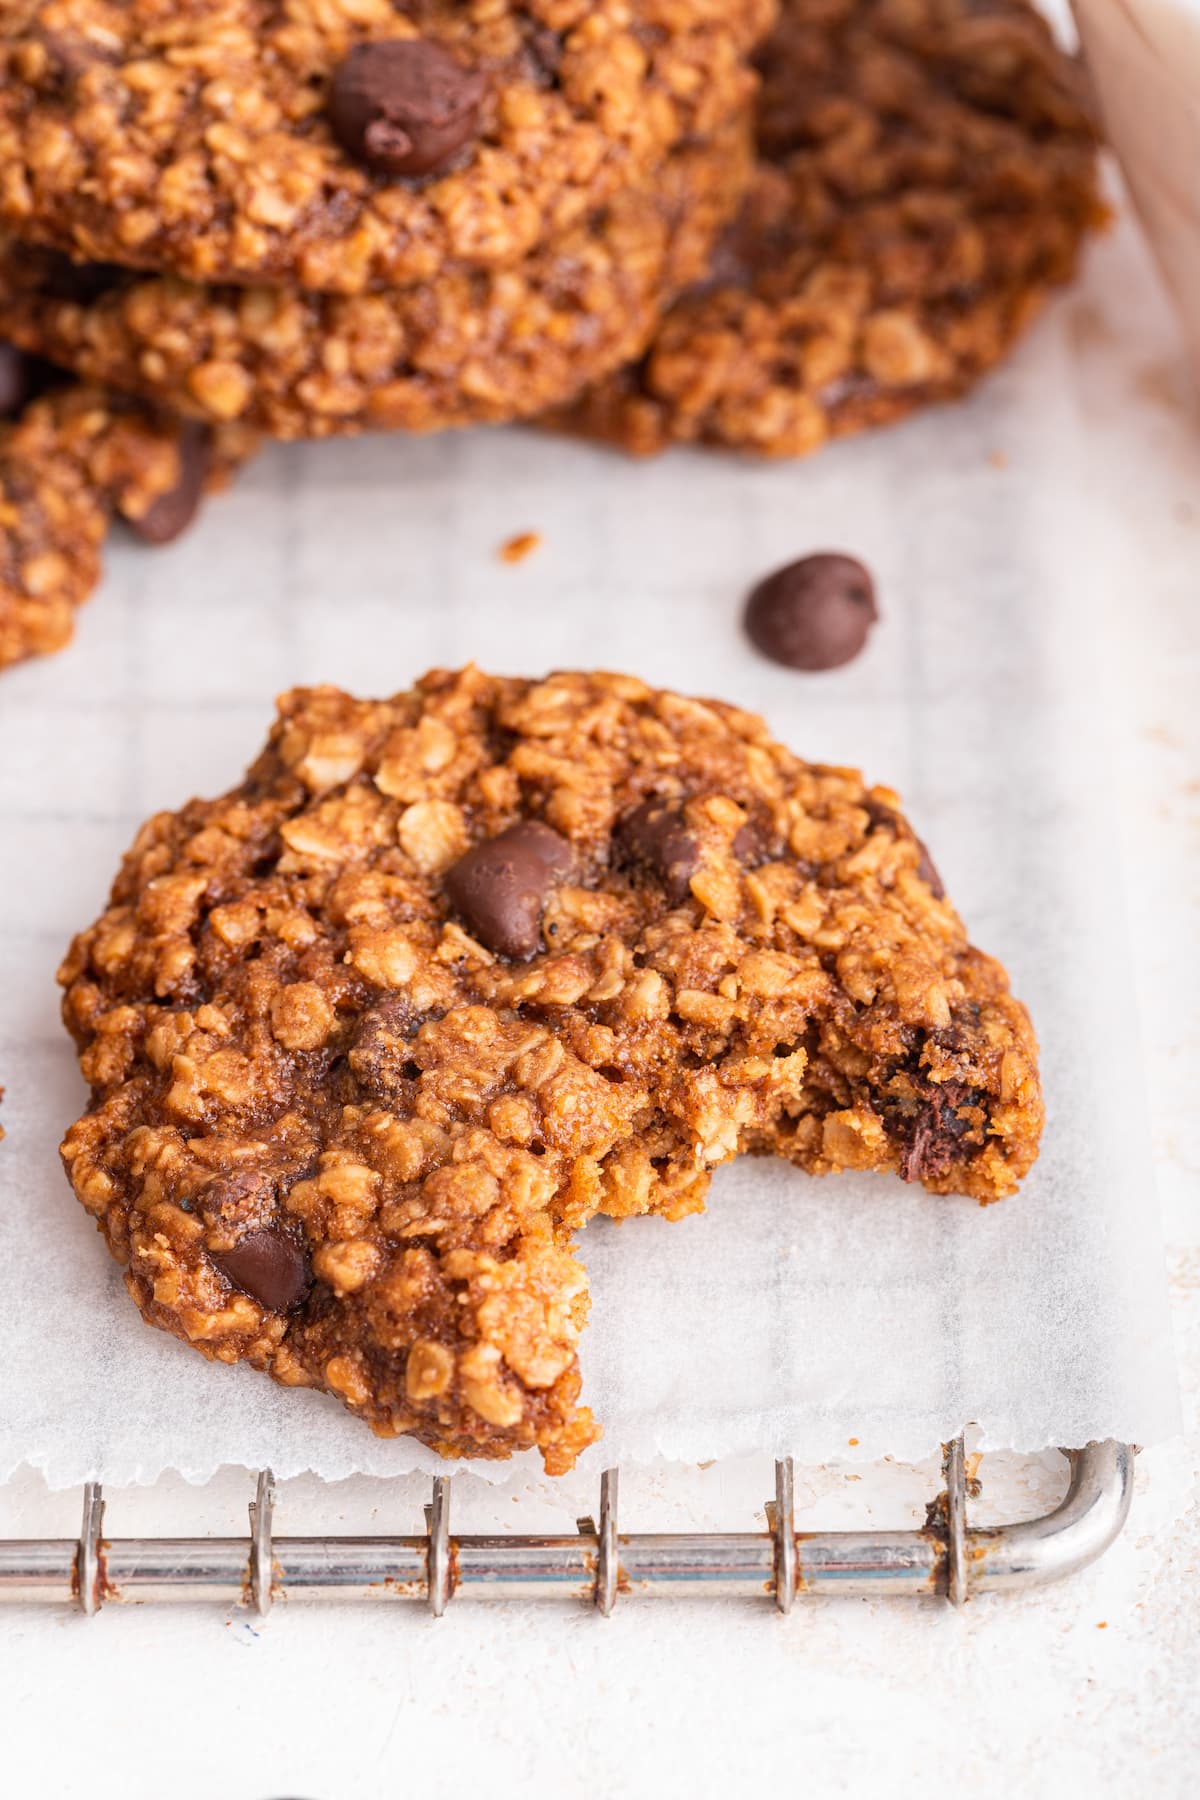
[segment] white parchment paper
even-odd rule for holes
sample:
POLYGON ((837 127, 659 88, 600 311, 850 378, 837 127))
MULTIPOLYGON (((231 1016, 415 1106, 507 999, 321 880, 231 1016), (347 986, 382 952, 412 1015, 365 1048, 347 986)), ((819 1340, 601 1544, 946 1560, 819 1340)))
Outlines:
MULTIPOLYGON (((72 931, 95 916, 133 829, 148 812, 231 786, 264 737, 275 692, 293 683, 335 681, 363 693, 393 692, 428 666, 468 660, 513 673, 605 665, 759 709, 801 755, 854 765, 899 788, 977 942, 1006 961, 1041 1033, 1049 1118, 1041 1160, 1018 1198, 985 1210, 873 1177, 812 1181, 788 1167, 750 1160, 719 1173, 704 1218, 590 1226, 582 1241, 595 1301, 582 1355, 587 1397, 607 1426, 592 1462, 663 1456, 697 1460, 755 1448, 818 1462, 843 1454, 919 1457, 971 1419, 989 1446, 1031 1449, 1114 1434, 1146 1444, 1175 1430, 1175 1396, 1105 744, 1106 701, 1094 641, 1111 592, 1141 557, 1154 451, 1135 461, 1119 397, 1134 360, 1172 353, 1160 314, 1084 289, 1054 307, 1011 364, 968 404, 792 465, 758 467, 720 456, 677 455, 646 466, 528 432, 273 449, 170 551, 119 547, 70 653, 0 679, 0 1074, 7 1091, 0 1161, 0 1475, 27 1461, 60 1486, 87 1477, 146 1482, 168 1467, 200 1480, 224 1462, 338 1476, 433 1467, 421 1447, 377 1440, 331 1401, 214 1364, 142 1325, 99 1238, 60 1174, 56 1142, 84 1099, 72 1050, 59 1025, 53 971, 72 931), (738 633, 739 602, 755 578, 816 548, 850 549, 877 572, 883 616, 864 655, 845 671, 806 678, 758 660, 738 633), (520 566, 496 559, 502 541, 528 528, 544 543, 520 566), (1096 362, 1115 371, 1108 405, 1095 404, 1096 362)), ((1135 288, 1150 281, 1140 251, 1122 258, 1135 288)))

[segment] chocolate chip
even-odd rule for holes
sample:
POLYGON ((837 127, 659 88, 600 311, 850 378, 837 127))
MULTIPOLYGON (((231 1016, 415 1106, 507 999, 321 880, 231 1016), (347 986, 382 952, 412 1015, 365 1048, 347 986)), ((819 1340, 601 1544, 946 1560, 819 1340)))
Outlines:
POLYGON ((48 73, 51 78, 47 84, 61 93, 69 93, 77 81, 92 68, 99 64, 116 62, 116 53, 104 45, 73 33, 47 32, 40 35, 47 57, 48 73))
POLYGON ((9 344, 0 341, 0 419, 12 419, 18 415, 33 396, 37 388, 34 361, 9 344))
POLYGON ((562 60, 564 47, 561 35, 550 28, 529 23, 525 35, 527 58, 533 78, 547 86, 553 85, 557 78, 562 60))
POLYGON ((423 176, 442 172, 477 135, 486 83, 479 73, 466 69, 438 45, 417 40, 394 39, 355 46, 334 73, 329 100, 329 118, 336 136, 349 154, 375 171, 390 175, 423 176))
POLYGON ((617 829, 618 844, 626 859, 650 872, 661 884, 670 903, 679 905, 688 897, 690 879, 699 867, 701 859, 699 843, 687 828, 683 808, 651 797, 620 822, 617 829))
MULTIPOLYGON (((910 829, 894 809, 868 796, 861 802, 870 819, 869 832, 879 828, 886 828, 898 839, 910 836, 910 829)), ((911 834, 919 853, 917 874, 927 883, 937 900, 944 899, 946 890, 927 848, 921 839, 911 834)))
POLYGON ((120 495, 116 499, 117 508, 132 530, 147 543, 158 546, 165 545, 179 536, 193 520, 202 496, 211 461, 211 439, 207 428, 190 422, 181 429, 177 442, 179 471, 174 485, 156 498, 145 512, 136 517, 127 510, 120 495))
POLYGON ((900 1174, 907 1183, 943 1175, 964 1156, 963 1138, 978 1139, 978 1126, 974 1121, 958 1116, 962 1110, 983 1108, 986 1103, 986 1093, 955 1080, 942 1083, 923 1083, 925 1094, 915 1118, 906 1121, 902 1129, 903 1142, 900 1154, 900 1174))
POLYGON ((752 869, 769 860, 772 855, 772 847, 767 831, 758 821, 750 820, 740 828, 733 838, 731 846, 733 855, 745 868, 752 869))
POLYGON ((134 272, 116 264, 93 261, 77 261, 61 252, 47 250, 36 252, 41 284, 51 298, 81 305, 90 305, 108 293, 129 285, 138 278, 134 272))
POLYGON ((937 900, 944 900, 946 891, 943 882, 925 844, 917 837, 916 842, 919 853, 917 873, 926 883, 937 900))
POLYGON ((401 1101, 409 1091, 412 1078, 412 1040, 419 1023, 419 1016, 404 996, 392 996, 366 1011, 359 1021, 348 1056, 350 1067, 359 1086, 373 1098, 390 1103, 401 1101))
POLYGON ((721 233, 711 254, 705 274, 688 288, 688 298, 723 287, 744 287, 751 281, 754 272, 758 240, 743 213, 721 233))
POLYGON ((570 871, 572 857, 569 843, 541 821, 527 819, 469 850, 448 872, 445 883, 449 899, 475 936, 491 951, 509 958, 527 960, 541 947, 541 915, 554 880, 570 871))
POLYGON ((785 666, 808 671, 828 670, 846 664, 859 653, 878 614, 871 575, 859 561, 841 554, 821 552, 784 567, 760 583, 749 596, 744 617, 745 628, 753 644, 768 658, 785 666))
POLYGON ((212 1254, 212 1261, 229 1282, 270 1310, 276 1312, 289 1312, 302 1301, 311 1286, 312 1277, 307 1252, 298 1241, 280 1230, 268 1228, 251 1232, 229 1251, 212 1254))
POLYGON ((251 1220, 274 1208, 277 1189, 273 1177, 262 1169, 241 1168, 224 1175, 217 1176, 206 1183, 197 1198, 197 1203, 207 1222, 228 1225, 251 1220))
POLYGON ((885 828, 897 837, 903 835, 904 829, 903 821, 895 809, 867 794, 860 803, 863 809, 868 815, 869 821, 868 832, 879 828, 885 828))

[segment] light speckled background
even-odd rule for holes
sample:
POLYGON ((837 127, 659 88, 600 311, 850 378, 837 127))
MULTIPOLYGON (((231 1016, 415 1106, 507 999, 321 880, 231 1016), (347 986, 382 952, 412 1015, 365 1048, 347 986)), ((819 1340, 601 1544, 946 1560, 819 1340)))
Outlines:
POLYGON ((1155 491, 1147 471, 1119 510, 1097 508, 1090 490, 1127 456, 1122 425, 1096 430, 1066 313, 1059 309, 970 405, 843 445, 801 466, 683 453, 646 465, 528 431, 274 448, 169 552, 113 543, 108 584, 86 613, 74 653, 12 673, 0 694, 0 832, 23 876, 0 887, 0 1070, 9 1071, 0 1222, 0 1361, 11 1387, 0 1425, 0 1479, 26 1461, 57 1487, 97 1476, 111 1483, 269 1463, 279 1475, 405 1474, 435 1461, 410 1439, 377 1440, 327 1397, 214 1366, 137 1319, 115 1265, 64 1184, 55 1151, 85 1092, 59 1017, 52 973, 73 931, 96 912, 120 855, 147 813, 229 787, 261 741, 278 687, 325 679, 370 694, 473 656, 487 669, 621 666, 687 693, 717 693, 758 709, 801 755, 854 764, 897 788, 977 943, 1003 960, 1037 1024, 1048 1111, 1040 1157, 1015 1197, 988 1209, 867 1174, 810 1182, 780 1161, 743 1158, 717 1172, 703 1218, 593 1223, 580 1237, 593 1303, 580 1351, 585 1393, 606 1433, 581 1466, 664 1455, 689 1462, 763 1449, 818 1465, 857 1439, 861 1457, 921 1458, 974 1419, 993 1448, 1028 1450, 1109 1435, 1153 1444, 1177 1428, 1118 855, 1113 855, 1109 735, 1094 627, 1098 600, 1138 542, 1124 520, 1155 491), (809 548, 850 547, 874 568, 882 614, 863 653, 845 668, 806 680, 759 657, 738 627, 742 594, 761 573, 809 548), (544 546, 518 569, 496 556, 502 538, 527 522, 545 532, 544 546), (27 1280, 28 1244, 53 1238, 53 1283, 27 1280))
MULTIPOLYGON (((1062 301, 1091 417, 1126 422, 1127 452, 1077 470, 1094 508, 1122 508, 1133 472, 1156 477, 1124 559, 1096 600, 1096 628, 1106 630, 1115 779, 1111 851, 1126 867, 1176 1333, 1190 1433, 1143 1456, 1130 1532, 1099 1566, 1063 1587, 1020 1599, 975 1601, 958 1617, 939 1604, 802 1603, 787 1622, 757 1608, 630 1604, 607 1624, 567 1610, 464 1609, 436 1625, 412 1610, 279 1610, 264 1629, 212 1611, 112 1613, 91 1624, 63 1613, 8 1612, 0 1638, 0 1690, 5 1698, 0 1767, 14 1792, 367 1800, 415 1789, 424 1795, 518 1794, 537 1784, 559 1795, 743 1794, 772 1780, 812 1795, 912 1795, 969 1785, 975 1796, 1183 1796, 1196 1791, 1200 1674, 1200 1240, 1195 1103, 1200 1068, 1196 968, 1200 743, 1200 444, 1174 335, 1139 246, 1127 230, 1094 251, 1084 287, 1062 301)), ((769 1489, 769 1468, 749 1460, 702 1471, 647 1471, 624 1481, 623 1516, 645 1526, 744 1522, 769 1489)), ((841 1464, 803 1478, 802 1525, 916 1520, 934 1471, 841 1464)), ((358 1480, 328 1491, 303 1481, 288 1491, 279 1528, 416 1526, 422 1494, 415 1483, 358 1480)), ((168 1482, 152 1492, 110 1495, 109 1530, 239 1530, 246 1478, 229 1473, 203 1491, 168 1482)), ((1030 1467, 1000 1456, 985 1470, 988 1517, 1045 1505, 1062 1482, 1053 1457, 1030 1467)), ((76 1530, 74 1496, 49 1496, 30 1478, 0 1494, 0 1532, 76 1530)), ((547 1497, 467 1488, 455 1493, 464 1525, 499 1515, 524 1525, 556 1522, 547 1497)), ((1101 1047, 1127 1067, 1125 1042, 1101 1047)))

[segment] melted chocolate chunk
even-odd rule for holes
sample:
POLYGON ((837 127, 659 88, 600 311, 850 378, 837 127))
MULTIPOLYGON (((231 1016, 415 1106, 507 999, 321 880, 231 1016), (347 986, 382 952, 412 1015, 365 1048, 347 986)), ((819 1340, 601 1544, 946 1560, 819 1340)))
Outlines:
POLYGON ((921 1105, 916 1117, 905 1122, 905 1138, 900 1158, 900 1172, 906 1183, 943 1175, 962 1157, 962 1139, 976 1128, 971 1120, 958 1117, 961 1110, 983 1106, 987 1094, 962 1082, 947 1081, 940 1083, 925 1082, 921 1105))
POLYGON ((0 420, 8 420, 17 417, 37 391, 34 361, 8 343, 0 342, 0 420))
POLYGON ((197 1207, 209 1223, 221 1222, 225 1224, 254 1221, 262 1217, 264 1211, 272 1210, 275 1203, 275 1184, 271 1177, 260 1169, 241 1168, 210 1180, 198 1196, 197 1207))
POLYGON ((733 854, 745 869, 753 869, 772 859, 775 849, 769 831, 758 821, 748 820, 734 836, 731 846, 733 854))
POLYGON ((53 85, 63 94, 68 93, 82 75, 99 63, 112 63, 116 61, 116 54, 98 42, 73 32, 48 32, 39 34, 53 78, 53 85))
POLYGON ((193 423, 183 427, 178 442, 179 471, 175 486, 156 498, 139 518, 125 511, 118 497, 117 505, 127 523, 143 541, 156 546, 165 545, 179 536, 193 520, 202 496, 211 461, 211 437, 206 427, 193 423))
POLYGON ((412 1059, 412 1041, 421 1020, 406 998, 395 996, 379 1002, 361 1017, 347 1058, 357 1083, 372 1098, 392 1104, 405 1099, 412 1081, 419 1073, 412 1059))
POLYGON ((275 1227, 250 1232, 230 1251, 212 1254, 212 1261, 229 1282, 274 1313, 291 1311, 303 1300, 311 1285, 312 1277, 307 1251, 297 1240, 275 1227))
POLYGON ((871 575, 859 561, 845 555, 825 553, 808 556, 783 568, 760 583, 749 596, 744 617, 745 630, 757 649, 773 661, 803 671, 824 671, 844 665, 860 652, 878 615, 871 575))
POLYGON ((531 23, 526 28, 525 37, 527 58, 532 76, 547 86, 552 86, 557 78, 563 55, 563 43, 561 35, 549 28, 531 23))
POLYGON ((918 837, 916 841, 919 852, 919 859, 917 873, 926 883, 937 900, 944 900, 946 891, 944 885, 926 846, 918 837))
MULTIPOLYGON (((909 836, 908 829, 898 814, 884 803, 868 798, 863 803, 871 821, 869 831, 883 826, 899 839, 909 836)), ((929 887, 936 899, 941 900, 945 898, 946 889, 924 842, 913 834, 913 839, 920 854, 916 873, 929 887)))
POLYGON ((541 920, 547 898, 556 880, 569 872, 572 862, 571 847, 564 838, 540 821, 527 819, 469 850, 448 872, 445 885, 452 904, 479 941, 496 954, 516 960, 528 960, 541 946, 541 920))
POLYGON ((395 39, 357 45, 335 71, 329 98, 329 117, 336 137, 352 157, 378 173, 396 176, 426 176, 443 172, 477 136, 486 82, 479 73, 466 69, 438 45, 411 39, 395 39))
POLYGON ((861 803, 869 818, 868 832, 884 827, 891 832, 893 836, 900 837, 904 832, 904 826, 900 816, 894 809, 868 794, 861 803))
POLYGON ((690 879, 700 866, 700 846, 687 827, 682 807, 651 797, 617 825, 617 842, 624 859, 645 870, 660 882, 669 901, 675 906, 688 898, 690 879))

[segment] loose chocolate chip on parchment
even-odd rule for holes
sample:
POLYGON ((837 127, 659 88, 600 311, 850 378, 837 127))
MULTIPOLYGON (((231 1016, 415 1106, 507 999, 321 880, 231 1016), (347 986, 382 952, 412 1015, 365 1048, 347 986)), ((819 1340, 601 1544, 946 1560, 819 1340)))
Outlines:
POLYGON ((471 849, 448 871, 445 887, 452 904, 479 941, 496 954, 517 960, 529 959, 541 945, 541 917, 554 881, 568 873, 572 863, 571 847, 563 837, 540 821, 525 820, 471 849))
POLYGON ((673 904, 679 904, 688 897, 690 879, 700 866, 700 846, 688 828, 682 807, 651 797, 620 822, 617 829, 618 846, 625 859, 645 869, 661 883, 667 898, 673 904))
POLYGON ((289 1312, 302 1301, 311 1286, 312 1276, 306 1249, 295 1239, 280 1230, 266 1228, 249 1233, 228 1252, 212 1253, 212 1261, 229 1282, 271 1311, 289 1312))
POLYGON ((181 429, 177 445, 179 468, 176 481, 170 489, 158 496, 141 516, 135 516, 126 510, 119 495, 116 502, 118 510, 134 532, 146 542, 158 546, 165 545, 179 536, 193 520, 202 496, 211 461, 211 438, 207 428, 190 422, 181 429))
POLYGON ((854 558, 835 553, 818 553, 786 566, 761 582, 750 595, 744 615, 745 630, 753 643, 766 657, 785 666, 807 671, 824 671, 844 665, 859 653, 878 614, 872 578, 866 568, 854 558))
POLYGON ((442 172, 477 135, 486 82, 480 73, 466 69, 438 45, 419 40, 393 39, 355 46, 333 76, 328 105, 330 122, 339 141, 351 156, 376 172, 398 176, 425 176, 442 172))

